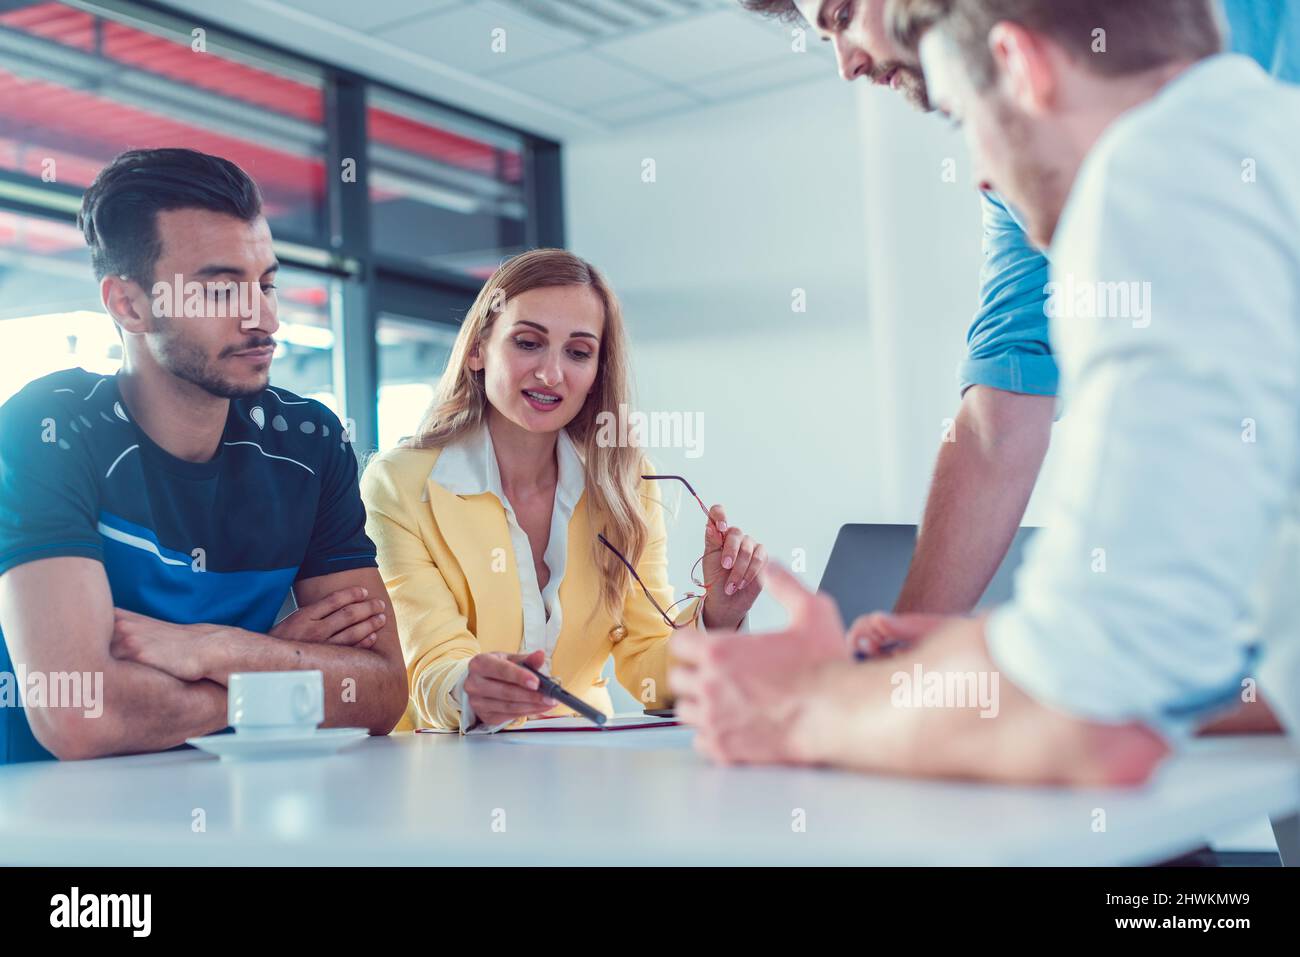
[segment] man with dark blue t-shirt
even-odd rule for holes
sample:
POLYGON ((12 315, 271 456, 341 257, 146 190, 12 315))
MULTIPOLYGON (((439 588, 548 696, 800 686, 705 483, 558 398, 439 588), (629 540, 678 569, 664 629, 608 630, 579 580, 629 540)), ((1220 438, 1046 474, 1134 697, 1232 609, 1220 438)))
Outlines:
POLYGON ((268 385, 277 321, 273 279, 278 267, 256 185, 230 161, 188 150, 162 149, 125 152, 101 172, 84 197, 80 217, 105 306, 123 339, 123 368, 115 377, 69 369, 35 380, 0 408, 0 764, 53 757, 79 758, 164 749, 225 727, 227 678, 234 672, 318 669, 324 674, 325 724, 389 732, 403 711, 407 696, 404 664, 357 488, 357 463, 344 428, 325 406, 268 385), (277 613, 292 592, 299 609, 276 624, 277 613))

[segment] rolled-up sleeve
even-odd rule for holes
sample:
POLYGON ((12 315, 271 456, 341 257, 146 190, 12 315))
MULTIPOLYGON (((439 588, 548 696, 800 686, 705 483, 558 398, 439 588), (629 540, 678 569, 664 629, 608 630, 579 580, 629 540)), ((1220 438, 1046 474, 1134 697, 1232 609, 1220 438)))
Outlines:
POLYGON ((1133 299, 1125 316, 1053 312, 1052 325, 1072 420, 1060 436, 1055 480, 1047 491, 1046 519, 1016 579, 1015 599, 988 620, 989 651, 1006 677, 1040 702, 1074 715, 1104 722, 1142 721, 1173 740, 1187 733, 1210 713, 1237 700, 1261 640, 1253 589, 1267 570, 1295 501, 1300 420, 1300 343, 1293 235, 1266 188, 1242 187, 1230 141, 1165 128, 1155 138, 1127 144, 1088 162, 1053 250, 1053 275, 1077 294, 1090 287, 1101 298, 1124 282, 1146 303, 1145 318, 1133 299), (1181 173, 1168 178, 1158 155, 1178 155, 1181 173), (1178 247, 1151 239, 1152 223, 1178 247))
POLYGON ((1058 388, 1058 371, 1049 340, 1045 290, 1050 275, 1047 257, 1031 243, 1018 222, 1000 198, 987 192, 981 194, 984 226, 983 245, 984 259, 980 279, 980 306, 967 333, 967 353, 958 372, 962 394, 974 384, 1016 393, 1055 396, 1058 388))

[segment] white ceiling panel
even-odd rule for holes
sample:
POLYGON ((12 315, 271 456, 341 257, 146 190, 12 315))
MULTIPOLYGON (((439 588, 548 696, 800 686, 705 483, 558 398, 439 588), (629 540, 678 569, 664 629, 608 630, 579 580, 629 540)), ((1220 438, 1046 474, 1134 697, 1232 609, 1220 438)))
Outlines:
POLYGON ((695 108, 701 105, 699 101, 683 93, 672 90, 662 90, 645 96, 626 98, 590 108, 589 112, 599 121, 614 126, 621 125, 653 117, 695 108))
POLYGON ((475 3, 459 5, 376 32, 375 36, 408 50, 476 75, 489 75, 524 63, 538 57, 580 47, 585 43, 577 34, 564 31, 524 12, 520 7, 497 0, 481 0, 475 3), (504 30, 504 51, 494 51, 494 30, 504 30))
POLYGON ((819 80, 843 82, 837 74, 834 62, 824 57, 788 52, 782 56, 755 67, 748 67, 722 74, 702 78, 689 84, 690 89, 704 98, 715 100, 729 99, 747 96, 776 88, 819 80))
POLYGON ((533 132, 562 139, 724 100, 750 96, 834 72, 833 58, 826 44, 809 41, 806 54, 792 53, 790 27, 744 12, 734 0, 326 0, 163 0, 170 6, 388 83, 533 132), (505 29, 506 51, 492 51, 495 28, 505 29))
POLYGON ((743 11, 737 4, 735 9, 717 10, 709 14, 603 43, 600 47, 602 54, 678 82, 686 82, 732 69, 770 63, 790 50, 789 36, 784 30, 743 11))
POLYGON ((467 5, 474 0, 378 0, 368 3, 358 3, 354 0, 279 0, 286 6, 360 30, 369 31, 416 16, 467 5))
POLYGON ((569 109, 580 109, 611 100, 643 95, 658 88, 660 83, 640 72, 627 69, 590 52, 581 51, 554 57, 540 58, 516 68, 495 73, 496 82, 541 97, 569 109))
POLYGON ((735 0, 502 0, 526 11, 557 28, 576 33, 588 41, 597 42, 667 25, 675 21, 697 16, 730 3, 735 0))

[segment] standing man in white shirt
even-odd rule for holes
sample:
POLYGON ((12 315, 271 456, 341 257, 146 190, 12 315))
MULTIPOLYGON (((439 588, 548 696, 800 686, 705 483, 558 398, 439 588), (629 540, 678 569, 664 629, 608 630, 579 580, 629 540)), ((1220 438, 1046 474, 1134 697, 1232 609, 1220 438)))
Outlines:
MULTIPOLYGON (((1012 602, 984 619, 951 618, 895 657, 858 664, 845 657, 843 627, 829 599, 808 593, 794 577, 774 569, 770 583, 792 612, 787 630, 761 636, 678 636, 673 650, 682 663, 672 676, 681 716, 699 729, 697 746, 719 761, 821 763, 916 774, 1085 784, 1141 782, 1176 743, 1209 717, 1238 706, 1300 574, 1300 332, 1300 123, 1300 91, 1273 81, 1247 57, 1225 54, 1210 0, 891 0, 892 29, 900 42, 918 52, 934 104, 964 126, 980 174, 1022 211, 1030 239, 1051 250, 1051 335, 1062 369, 1062 393, 1071 421, 1044 528, 1030 549, 1012 602)), ((1296 693, 1264 683, 1265 694, 1296 693)))
MULTIPOLYGON (((1028 239, 1015 207, 991 189, 980 191, 984 260, 980 271, 978 307, 966 330, 966 353, 957 372, 960 400, 951 440, 940 443, 913 558, 893 608, 897 615, 872 615, 864 625, 903 640, 932 624, 924 613, 967 614, 977 603, 1005 557, 1020 524, 1048 448, 1059 391, 1059 371, 1049 339, 1045 301, 1050 267, 1045 253, 1028 239)), ((901 93, 909 104, 925 112, 933 109, 920 68, 890 36, 885 19, 886 0, 738 0, 748 10, 802 27, 832 47, 839 76, 850 82, 864 81, 901 93)), ((1300 83, 1300 0, 1219 0, 1233 52, 1248 54, 1274 76, 1300 83)))

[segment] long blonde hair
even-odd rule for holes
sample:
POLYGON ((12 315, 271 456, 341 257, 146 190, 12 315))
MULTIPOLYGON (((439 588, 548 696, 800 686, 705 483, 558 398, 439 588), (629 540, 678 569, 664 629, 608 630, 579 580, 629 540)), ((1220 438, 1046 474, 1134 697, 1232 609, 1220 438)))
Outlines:
MULTIPOLYGON (((640 477, 645 465, 642 452, 632 444, 598 442, 598 418, 603 411, 617 418, 631 407, 631 380, 627 341, 618 300, 600 272, 587 261, 562 249, 542 248, 519 254, 500 265, 486 282, 463 321, 433 401, 416 434, 403 444, 417 448, 442 448, 486 423, 487 398, 482 373, 471 370, 468 361, 475 345, 485 343, 501 310, 511 299, 535 288, 586 285, 602 302, 604 318, 595 383, 581 410, 566 427, 583 460, 587 506, 593 525, 635 565, 648 539, 648 527, 639 493, 640 477)), ((622 607, 631 579, 626 567, 592 536, 592 555, 601 574, 600 604, 616 620, 622 620, 622 607)))

